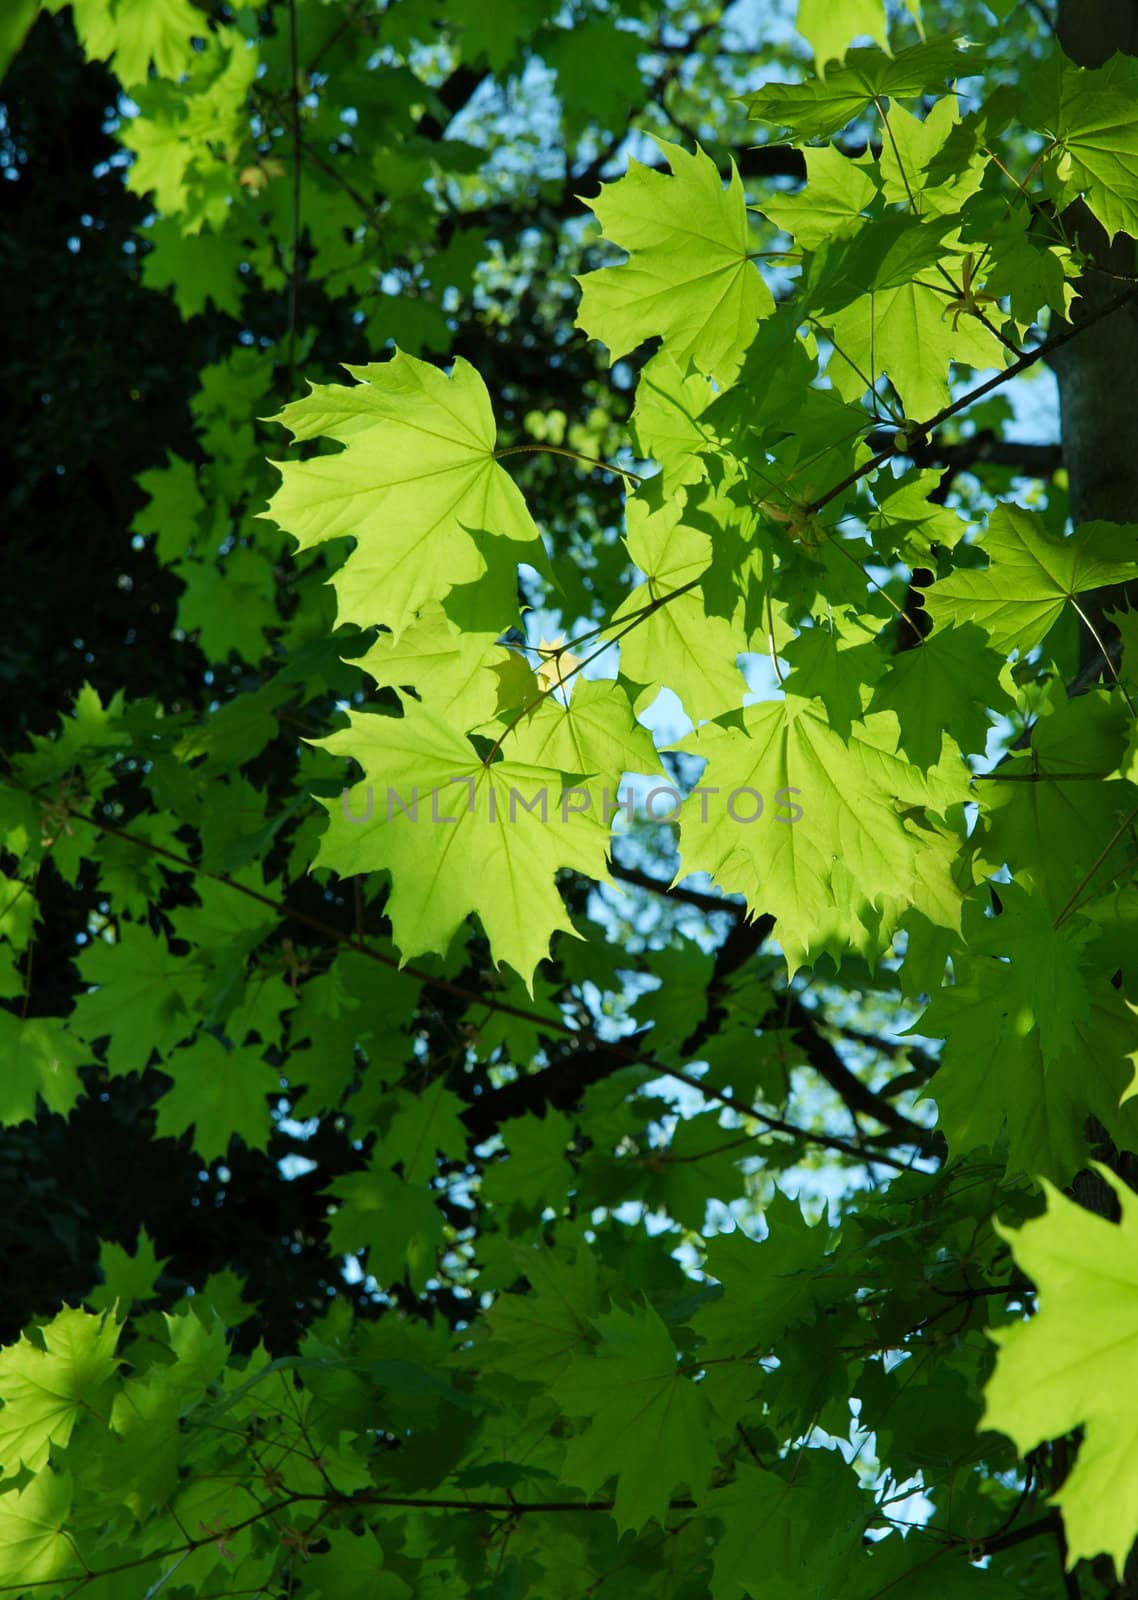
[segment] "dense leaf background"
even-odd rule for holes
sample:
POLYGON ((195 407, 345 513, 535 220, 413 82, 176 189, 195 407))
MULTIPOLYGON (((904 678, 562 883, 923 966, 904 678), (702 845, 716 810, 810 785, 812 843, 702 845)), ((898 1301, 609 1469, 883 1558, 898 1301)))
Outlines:
POLYGON ((0 715, 0 1592, 28 1596, 521 1597, 1122 1597, 1138 1595, 1133 1383, 1138 1364, 1136 997, 1138 426, 1124 397, 1138 349, 1138 8, 1127 4, 736 0, 725 7, 624 0, 17 0, 0 20, 0 238, 8 408, 0 715))

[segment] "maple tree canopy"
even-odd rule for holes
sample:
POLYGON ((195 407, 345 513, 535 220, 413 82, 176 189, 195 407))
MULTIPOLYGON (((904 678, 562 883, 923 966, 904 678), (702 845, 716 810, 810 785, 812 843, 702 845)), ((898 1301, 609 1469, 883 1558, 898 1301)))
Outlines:
POLYGON ((0 753, 0 1594, 35 1600, 583 1600, 1138 1600, 1138 406, 1138 4, 1133 0, 734 0, 9 0, 0 19, 0 183, 10 421, 0 753))

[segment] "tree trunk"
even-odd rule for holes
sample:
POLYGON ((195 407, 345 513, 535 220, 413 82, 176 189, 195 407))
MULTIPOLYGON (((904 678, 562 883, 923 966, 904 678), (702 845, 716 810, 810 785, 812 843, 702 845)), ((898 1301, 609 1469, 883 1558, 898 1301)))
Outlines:
MULTIPOLYGON (((1071 515, 1076 526, 1087 521, 1138 522, 1138 409, 1130 388, 1138 368, 1138 305, 1137 301, 1120 308, 1056 352, 1053 364, 1059 383, 1064 461, 1068 473, 1071 515)), ((1138 0, 1060 0, 1057 31, 1064 53, 1081 66, 1099 67, 1117 51, 1138 54, 1138 0)), ((1112 243, 1081 201, 1065 213, 1066 227, 1091 264, 1080 285, 1080 298, 1071 309, 1074 324, 1120 292, 1117 274, 1134 277, 1136 260, 1135 240, 1120 233, 1112 243)), ((1102 638, 1115 631, 1102 623, 1103 612, 1125 604, 1125 593, 1118 588, 1092 594, 1081 604, 1102 638)), ((1083 630, 1080 666, 1096 663, 1107 670, 1101 647, 1087 628, 1083 630)))
MULTIPOLYGON (((1064 464, 1068 474, 1071 517, 1076 526, 1092 520, 1138 524, 1138 405, 1130 388, 1138 368, 1138 302, 1129 302, 1058 350, 1053 361, 1059 387, 1064 464)), ((1138 0, 1058 0, 1057 35, 1065 54, 1078 65, 1100 67, 1117 51, 1138 55, 1138 0)), ((1121 285, 1115 274, 1134 277, 1136 261, 1135 239, 1120 233, 1112 242, 1081 200, 1065 212, 1064 225, 1090 263, 1071 313, 1074 325, 1118 294, 1121 285)), ((1118 631, 1104 622, 1104 613, 1135 602, 1133 584, 1100 590, 1083 597, 1080 605, 1100 638, 1083 626, 1080 643, 1080 674, 1111 677, 1100 639, 1110 649, 1118 631)), ((1077 1175, 1069 1191, 1077 1201, 1102 1215, 1117 1216, 1117 1200, 1100 1176, 1089 1169, 1077 1175)), ((1134 1187, 1138 1160, 1132 1153, 1115 1151, 1101 1128, 1098 1154, 1134 1187)), ((1128 1560, 1116 1600, 1138 1600, 1138 1544, 1128 1560)))

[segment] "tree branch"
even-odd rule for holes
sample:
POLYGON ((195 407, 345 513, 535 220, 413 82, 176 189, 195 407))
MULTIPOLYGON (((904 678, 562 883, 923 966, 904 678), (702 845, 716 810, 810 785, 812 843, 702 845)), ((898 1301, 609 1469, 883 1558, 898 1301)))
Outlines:
MULTIPOLYGON (((525 1111, 543 1103, 560 1104, 558 1096, 574 1094, 565 1104, 576 1104, 584 1088, 626 1065, 639 1066, 684 1084, 705 1098, 760 1123, 764 1129, 843 1153, 859 1161, 907 1170, 909 1164, 886 1154, 869 1151, 848 1140, 803 1128, 763 1111, 685 1071, 629 1046, 625 1041, 606 1041, 547 1015, 480 993, 386 954, 328 922, 239 883, 228 876, 199 867, 193 860, 70 807, 67 815, 193 873, 205 876, 367 958, 465 1002, 534 1023, 542 1033, 564 1036, 579 1042, 584 1048, 548 1068, 478 1098, 462 1116, 478 1143, 497 1129, 499 1122, 519 1112, 511 1108, 526 1095, 525 1111)), ((774 920, 768 917, 738 926, 719 949, 725 971, 738 950, 753 951, 771 929, 774 920)))
POLYGON ((975 466, 988 463, 1021 471, 1024 475, 1047 479, 1063 466, 1062 443, 1038 444, 1001 440, 990 430, 984 430, 967 439, 954 443, 927 440, 915 443, 903 451, 894 449, 892 429, 877 429, 868 435, 867 442, 871 450, 878 452, 888 450, 900 457, 910 459, 918 466, 938 467, 954 471, 972 470, 975 466))

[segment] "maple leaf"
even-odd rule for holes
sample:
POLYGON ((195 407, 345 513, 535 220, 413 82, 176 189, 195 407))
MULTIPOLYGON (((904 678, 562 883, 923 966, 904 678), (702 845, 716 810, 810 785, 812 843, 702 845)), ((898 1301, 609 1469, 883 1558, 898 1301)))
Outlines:
POLYGON ((586 1430, 570 1441, 563 1471, 566 1479, 591 1494, 615 1474, 617 1481, 614 1515, 620 1530, 641 1528, 651 1518, 665 1524, 669 1498, 678 1483, 702 1491, 715 1462, 705 1404, 697 1385, 677 1368, 676 1350, 666 1327, 651 1306, 643 1303, 629 1311, 618 1307, 592 1320, 599 1342, 586 1353, 579 1354, 552 1385, 552 1393, 570 1416, 588 1418, 586 1430), (646 1436, 654 1442, 650 1453, 642 1447, 646 1436))
POLYGON ((492 1335, 481 1359, 486 1370, 505 1370, 523 1382, 547 1384, 564 1372, 576 1356, 590 1349, 596 1335, 590 1321, 601 1308, 602 1300, 596 1261, 587 1247, 581 1244, 571 1259, 544 1246, 514 1247, 511 1265, 529 1280, 530 1292, 498 1295, 486 1318, 492 1335))
POLYGON ((703 477, 708 469, 702 452, 716 450, 715 430, 703 416, 716 396, 712 383, 696 370, 685 373, 669 351, 662 349, 642 368, 631 425, 640 455, 653 457, 662 467, 664 491, 670 493, 703 477))
POLYGON ((899 724, 899 745, 918 766, 929 767, 940 759, 945 734, 964 752, 984 752, 993 722, 989 712, 1007 714, 1013 703, 999 680, 1004 660, 987 645, 985 635, 975 624, 966 622, 954 627, 938 628, 917 646, 894 657, 887 674, 875 684, 869 710, 895 710, 899 724))
POLYGON ((771 83, 747 99, 750 116, 793 131, 796 138, 805 142, 837 132, 879 97, 910 98, 941 89, 947 79, 963 75, 967 69, 964 43, 951 37, 924 41, 891 57, 879 49, 859 48, 846 51, 844 65, 826 76, 795 84, 771 83))
POLYGON ((989 555, 989 565, 981 570, 959 569, 930 588, 926 603, 935 620, 956 623, 976 621, 988 632, 992 648, 1005 654, 1016 648, 1022 657, 1045 638, 1066 607, 1080 593, 1133 577, 1138 563, 1138 528, 1103 522, 1086 523, 1068 537, 1056 537, 1038 514, 1005 502, 993 509, 979 547, 989 555))
POLYGON ((926 807, 939 814, 967 797, 967 774, 951 751, 924 774, 895 753, 897 725, 889 713, 867 713, 845 741, 831 726, 824 705, 788 694, 783 700, 746 707, 740 727, 709 724, 682 741, 680 748, 708 758, 698 786, 708 794, 698 808, 689 797, 680 823, 680 851, 685 871, 705 870, 724 891, 744 894, 755 912, 769 912, 778 919, 778 936, 792 972, 823 950, 846 951, 854 944, 870 948, 878 936, 878 911, 883 900, 911 901, 931 863, 924 858, 922 832, 905 820, 905 807, 926 807))
POLYGON ((10 1010, 0 1008, 0 1048, 3 1052, 5 1065, 0 1098, 0 1125, 11 1126, 35 1119, 38 1096, 51 1112, 67 1115, 83 1093, 84 1086, 76 1068, 91 1059, 79 1040, 68 1031, 63 1019, 46 1017, 17 1018, 10 1010))
POLYGON ((117 1300, 120 1304, 120 1316, 131 1308, 133 1302, 153 1299, 156 1294, 156 1281, 170 1257, 157 1258, 153 1242, 145 1228, 140 1228, 134 1253, 129 1252, 112 1241, 102 1241, 99 1262, 104 1281, 86 1296, 86 1302, 96 1311, 108 1310, 117 1300))
POLYGON ((582 296, 577 322, 590 336, 606 344, 614 362, 648 338, 658 336, 682 370, 691 363, 703 373, 726 381, 733 375, 755 333, 757 320, 774 310, 772 295, 751 260, 743 186, 733 163, 726 190, 711 158, 699 147, 694 155, 652 136, 671 169, 670 177, 632 160, 626 175, 587 203, 599 218, 606 238, 631 253, 628 262, 581 277, 582 296))
POLYGON ((172 955, 165 940, 154 936, 145 927, 124 923, 114 944, 102 938, 89 944, 77 960, 84 981, 99 987, 80 996, 70 1021, 79 1037, 88 1041, 108 1035, 107 1056, 108 1069, 116 1075, 144 1070, 155 1048, 163 1053, 194 1030, 186 1002, 200 987, 201 980, 184 958, 172 955))
POLYGON ((572 1185, 573 1172, 565 1158, 566 1149, 573 1136, 574 1125, 564 1114, 548 1108, 541 1119, 531 1114, 503 1121, 500 1130, 509 1155, 487 1168, 481 1190, 484 1199, 506 1216, 516 1207, 529 1214, 539 1213, 545 1203, 554 1202, 572 1185))
POLYGON ((46 1584, 57 1590, 62 1576, 82 1581, 74 1543, 66 1529, 73 1501, 73 1484, 70 1475, 49 1468, 41 1472, 19 1490, 0 1495, 0 1580, 9 1580, 13 1588, 46 1584))
POLYGON ((635 718, 624 686, 608 679, 578 680, 568 705, 561 705, 554 696, 545 697, 510 734, 507 747, 514 758, 566 772, 600 775, 614 790, 622 774, 629 771, 653 776, 664 771, 650 733, 635 718))
POLYGON ((746 1463, 739 1465, 733 1483, 703 1496, 700 1508, 720 1521, 723 1531, 714 1548, 711 1593, 713 1600, 740 1600, 761 1590, 769 1600, 799 1600, 806 1594, 838 1593, 844 1588, 851 1563, 861 1552, 864 1511, 855 1478, 837 1452, 808 1449, 791 1479, 746 1463))
POLYGON ((912 279, 892 286, 883 285, 828 317, 835 347, 826 371, 841 394, 852 401, 860 397, 883 370, 898 388, 908 416, 923 418, 937 414, 950 400, 949 385, 951 362, 967 363, 979 369, 1004 367, 1008 353, 993 333, 975 318, 965 317, 955 328, 944 319, 945 298, 928 284, 912 279))
POLYGON ((346 446, 339 454, 279 464, 282 480, 266 514, 293 535, 302 550, 348 534, 357 539, 356 547, 332 579, 339 601, 339 621, 366 627, 383 621, 397 636, 421 606, 479 578, 487 569, 471 531, 524 542, 537 541, 537 532, 521 494, 496 457, 496 427, 484 383, 469 363, 458 357, 449 377, 429 364, 399 351, 389 362, 347 367, 357 386, 311 385, 309 395, 286 406, 278 417, 300 442, 323 435, 346 446))
POLYGON ((1133 232, 1138 225, 1138 138, 1132 112, 1138 89, 1138 66, 1130 55, 1118 51, 1099 68, 1078 67, 1059 52, 1036 72, 1028 91, 1028 109, 1039 127, 1051 133, 1059 148, 1049 159, 1065 200, 1084 192, 1087 204, 1112 239, 1119 231, 1133 232))
POLYGON ((799 0, 796 27, 813 47, 819 76, 824 80, 826 64, 831 61, 844 62, 847 46, 857 37, 865 36, 873 38, 887 51, 888 45, 884 0, 842 0, 842 4, 834 4, 832 0, 799 0))
POLYGON ((832 146, 808 147, 803 151, 807 170, 807 185, 797 193, 774 195, 764 199, 762 211, 777 227, 793 236, 797 244, 808 250, 814 250, 856 231, 862 222, 862 214, 878 192, 871 168, 854 161, 832 146))
POLYGON ((462 629, 450 620, 439 603, 431 603, 422 608, 417 618, 398 635, 384 634, 356 663, 371 675, 378 687, 392 686, 405 695, 409 691, 450 723, 471 728, 494 715, 501 683, 497 674, 510 659, 494 634, 462 629))
POLYGON ((230 1049, 210 1034, 201 1034, 194 1042, 169 1054, 162 1063, 162 1070, 174 1080, 172 1088, 157 1102, 157 1137, 176 1137, 193 1127, 193 1147, 207 1163, 225 1155, 234 1133, 251 1149, 266 1149, 271 1125, 267 1096, 280 1089, 280 1074, 263 1061, 255 1049, 230 1049))
POLYGON ((21 1463, 35 1472, 47 1461, 51 1445, 67 1445, 77 1421, 85 1414, 98 1415, 106 1388, 120 1364, 114 1353, 121 1328, 113 1319, 66 1307, 38 1331, 39 1343, 22 1334, 19 1342, 0 1351, 0 1461, 4 1471, 15 1473, 21 1463))
POLYGON ((442 1219, 430 1192, 420 1184, 407 1183, 374 1158, 369 1171, 345 1173, 336 1179, 330 1191, 339 1204, 330 1222, 329 1240, 334 1251, 353 1252, 366 1248, 369 1272, 385 1287, 402 1280, 406 1272, 416 1293, 421 1293, 425 1282, 435 1271, 437 1252, 445 1239, 442 1219))
POLYGON ((702 594, 692 585, 710 565, 715 551, 708 535, 682 522, 683 506, 677 501, 652 510, 641 497, 631 496, 626 503, 628 552, 646 577, 616 609, 608 631, 620 642, 622 674, 647 688, 636 704, 639 712, 652 700, 660 687, 669 687, 679 696, 693 722, 739 706, 747 688, 735 662, 742 646, 738 629, 723 617, 709 615, 702 594))
POLYGON ((1108 1552, 1120 1574, 1138 1532, 1138 1411, 1133 1404, 1131 1378, 1138 1355, 1138 1197, 1101 1163, 1092 1163, 1118 1199, 1122 1215, 1116 1224, 1073 1203, 1044 1178, 1041 1182, 1048 1211, 1017 1230, 995 1224, 997 1231, 1011 1246, 1018 1266, 1036 1285, 1039 1306, 1033 1319, 988 1331, 999 1350, 995 1372, 987 1385, 984 1425, 1009 1434, 1024 1454, 1043 1441, 1085 1428, 1073 1469, 1053 1497, 1064 1515, 1068 1571, 1079 1560, 1108 1552))
POLYGON ((570 867, 605 880, 608 830, 593 806, 579 811, 561 800, 567 783, 559 770, 508 759, 484 765, 466 739, 418 705, 401 718, 353 717, 351 727, 318 742, 335 754, 354 756, 375 784, 370 809, 367 785, 355 787, 344 802, 327 803, 331 823, 321 842, 316 866, 330 866, 342 876, 384 869, 391 871, 393 887, 386 909, 395 940, 405 959, 446 946, 469 912, 477 912, 498 961, 506 961, 530 986, 536 964, 547 955, 554 930, 574 931, 554 883, 558 867, 570 867))

